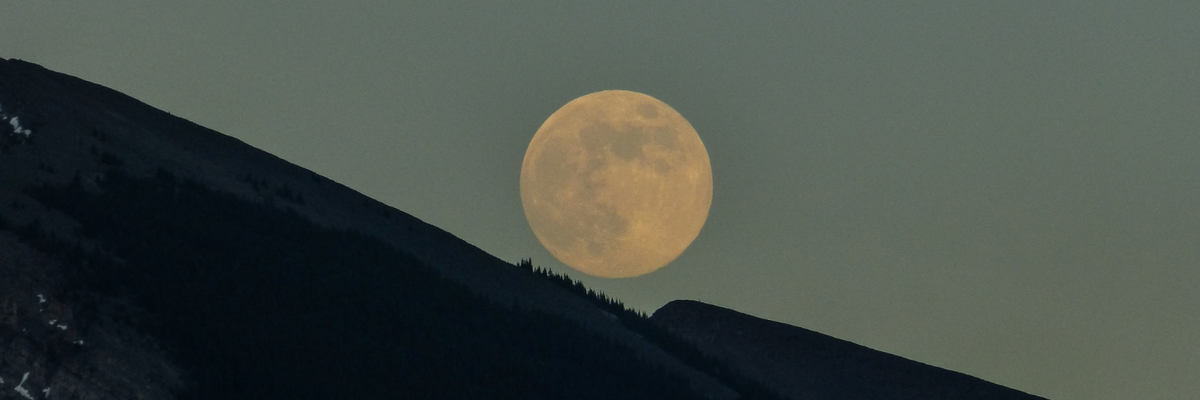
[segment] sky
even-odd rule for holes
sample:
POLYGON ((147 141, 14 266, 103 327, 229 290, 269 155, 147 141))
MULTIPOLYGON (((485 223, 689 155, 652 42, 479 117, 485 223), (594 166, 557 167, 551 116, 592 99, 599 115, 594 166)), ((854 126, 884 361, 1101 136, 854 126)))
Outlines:
POLYGON ((112 1, 0 0, 0 57, 21 59, 107 86, 307 167, 452 233, 507 261, 531 258, 648 313, 672 299, 698 300, 802 327, 1053 399, 1194 399, 1200 392, 1200 185, 1200 5, 1194 1, 928 2, 571 2, 532 0, 519 2, 112 1), (519 198, 519 171, 528 143, 547 116, 575 97, 610 88, 644 92, 669 104, 691 122, 709 151, 714 177, 713 200, 707 223, 694 243, 674 262, 653 274, 631 279, 596 279, 568 269, 543 248, 528 227, 519 198))

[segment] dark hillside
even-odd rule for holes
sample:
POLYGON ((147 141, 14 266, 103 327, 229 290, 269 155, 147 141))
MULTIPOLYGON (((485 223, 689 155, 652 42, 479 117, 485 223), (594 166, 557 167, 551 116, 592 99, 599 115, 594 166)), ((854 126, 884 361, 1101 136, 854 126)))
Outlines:
POLYGON ((918 399, 1025 399, 1017 392, 780 324, 773 325, 727 310, 669 305, 650 318, 561 274, 500 260, 434 226, 242 142, 163 112, 119 92, 25 62, 0 59, 0 399, 209 399, 266 398, 775 399, 795 388, 778 382, 801 382, 806 393, 796 398, 918 399), (781 339, 766 343, 744 332, 772 334, 781 339))
MULTIPOLYGON (((569 321, 537 312, 516 310, 486 301, 413 258, 365 235, 317 227, 293 213, 213 192, 164 172, 153 179, 132 179, 115 168, 105 175, 95 194, 79 185, 37 187, 30 192, 37 201, 60 210, 80 222, 80 234, 96 238, 111 255, 83 252, 66 241, 38 235, 38 229, 24 229, 25 238, 47 253, 69 255, 70 294, 95 293, 114 298, 125 298, 145 309, 146 320, 136 325, 145 333, 160 340, 183 369, 188 389, 184 398, 534 398, 611 398, 644 399, 694 398, 685 380, 639 360, 637 354, 615 341, 592 333, 569 321)), ((76 323, 86 328, 100 305, 76 294, 69 299, 78 306, 76 323)))
POLYGON ((699 347, 706 354, 728 362, 731 367, 746 375, 755 377, 767 386, 792 399, 833 400, 837 399, 886 400, 958 399, 971 400, 1037 400, 1041 398, 966 375, 906 359, 805 329, 759 318, 723 308, 694 301, 677 300, 667 304, 654 313, 651 320, 699 347))
POLYGON ((22 129, 0 130, 0 217, 10 238, 18 231, 21 238, 0 254, 5 270, 18 277, 53 267, 59 271, 31 286, 4 284, 0 298, 9 313, 0 330, 1 387, 29 389, 30 395, 54 386, 79 398, 127 398, 118 386, 148 398, 167 392, 183 377, 189 395, 324 394, 334 397, 385 393, 441 397, 520 394, 525 397, 599 394, 639 397, 733 398, 735 392, 664 351, 591 302, 511 264, 495 258, 437 228, 241 142, 162 112, 110 89, 18 61, 0 60, 0 111, 8 121, 18 117, 22 129), (149 378, 154 371, 167 378, 138 381, 131 376, 100 376, 120 364, 149 378), (32 325, 74 320, 62 335, 43 335, 32 325), (98 354, 141 355, 97 358, 98 354))

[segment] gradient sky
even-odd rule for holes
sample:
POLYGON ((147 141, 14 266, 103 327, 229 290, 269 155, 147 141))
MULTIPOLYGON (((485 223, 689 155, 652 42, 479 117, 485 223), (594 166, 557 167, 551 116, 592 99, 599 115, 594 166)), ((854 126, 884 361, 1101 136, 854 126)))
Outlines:
POLYGON ((0 0, 0 57, 24 59, 107 86, 283 157, 450 231, 498 257, 515 262, 522 258, 563 271, 648 313, 671 299, 694 299, 785 322, 1058 400, 1125 399, 1195 399, 1200 390, 1200 100, 1200 1, 940 2, 594 2, 440 2, 436 5, 400 5, 389 2, 102 1, 0 0), (691 121, 709 150, 716 185, 708 223, 692 246, 670 266, 644 277, 616 280, 586 277, 565 267, 543 249, 528 227, 519 199, 519 170, 528 142, 545 118, 572 98, 604 89, 634 90, 664 100, 691 121))

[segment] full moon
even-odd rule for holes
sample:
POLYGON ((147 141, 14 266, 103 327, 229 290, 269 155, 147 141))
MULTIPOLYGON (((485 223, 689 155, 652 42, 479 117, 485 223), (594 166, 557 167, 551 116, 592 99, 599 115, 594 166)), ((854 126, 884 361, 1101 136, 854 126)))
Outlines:
POLYGON ((534 234, 547 250, 565 264, 589 275, 612 278, 640 276, 655 271, 677 258, 698 235, 706 220, 711 203, 713 184, 709 156, 696 131, 676 110, 651 96, 630 91, 612 90, 589 94, 571 101, 552 114, 536 132, 524 157, 520 180, 520 192, 525 213, 534 234))

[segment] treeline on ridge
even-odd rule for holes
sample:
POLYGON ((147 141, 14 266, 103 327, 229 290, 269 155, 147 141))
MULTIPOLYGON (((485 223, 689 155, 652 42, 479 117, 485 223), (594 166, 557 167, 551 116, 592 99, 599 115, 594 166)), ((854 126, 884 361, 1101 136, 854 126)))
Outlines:
POLYGON ((586 287, 582 281, 572 279, 564 273, 557 273, 547 268, 534 267, 531 259, 523 259, 516 265, 521 269, 536 275, 570 291, 615 316, 627 327, 678 359, 717 379, 742 395, 747 399, 784 399, 779 394, 767 388, 760 383, 741 374, 729 367, 727 363, 704 353, 691 343, 670 332, 665 328, 651 321, 645 313, 625 306, 620 300, 586 287))

